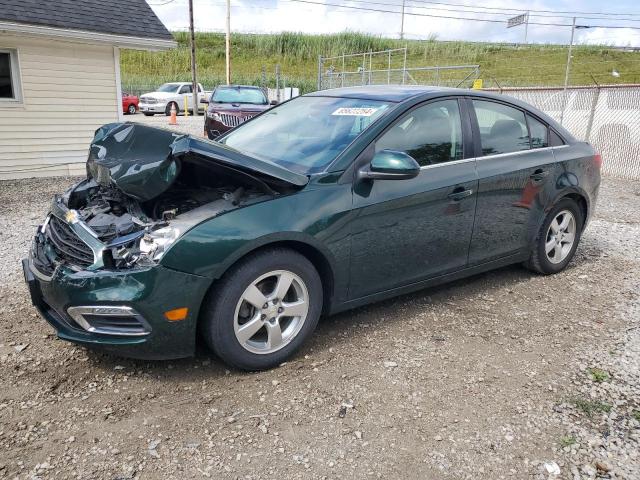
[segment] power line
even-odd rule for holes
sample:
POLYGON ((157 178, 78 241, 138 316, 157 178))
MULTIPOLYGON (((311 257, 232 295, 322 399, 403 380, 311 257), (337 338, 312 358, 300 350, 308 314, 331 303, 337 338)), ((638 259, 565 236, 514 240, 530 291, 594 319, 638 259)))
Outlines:
MULTIPOLYGON (((280 0, 291 2, 308 4, 345 9, 350 9, 386 13, 400 14, 400 11, 356 6, 321 2, 309 0, 280 0)), ((504 20, 490 19, 484 19, 468 17, 462 17, 430 14, 411 12, 405 12, 405 15, 424 17, 449 19, 454 20, 461 20, 504 24, 504 20)), ((631 29, 640 30, 640 27, 631 26, 601 25, 588 25, 590 26, 576 25, 579 27, 617 29, 631 29)), ((571 23, 555 23, 529 22, 529 25, 551 26, 572 27, 571 23)))
MULTIPOLYGON (((485 15, 496 15, 508 17, 512 17, 514 13, 494 12, 471 9, 460 10, 456 8, 436 7, 406 4, 407 8, 417 9, 438 10, 455 12, 460 13, 477 13, 485 15)), ((349 3, 376 5, 401 8, 402 4, 397 3, 381 2, 366 0, 345 0, 349 3)), ((549 18, 573 18, 573 16, 561 15, 529 14, 530 17, 549 18)), ((581 19, 606 20, 610 20, 602 17, 578 17, 581 19)), ((640 22, 640 18, 636 19, 611 19, 616 20, 630 22, 640 22)), ((427 2, 422 2, 419 0, 406 0, 407 2, 416 3, 429 3, 427 2)), ((481 7, 465 7, 468 8, 483 8, 481 7)), ((434 3, 443 4, 445 3, 434 2, 434 3)), ((396 12, 401 14, 401 11, 396 12)), ((523 9, 520 13, 524 12, 523 9)))
POLYGON ((572 16, 589 15, 616 16, 640 16, 640 13, 636 13, 622 12, 618 13, 610 12, 595 12, 573 11, 542 10, 538 9, 531 9, 527 8, 523 9, 519 9, 500 7, 483 6, 446 2, 441 2, 429 0, 410 0, 417 3, 433 4, 440 5, 473 8, 487 10, 498 10, 503 12, 510 11, 522 13, 524 11, 539 13, 551 13, 568 14, 572 16))

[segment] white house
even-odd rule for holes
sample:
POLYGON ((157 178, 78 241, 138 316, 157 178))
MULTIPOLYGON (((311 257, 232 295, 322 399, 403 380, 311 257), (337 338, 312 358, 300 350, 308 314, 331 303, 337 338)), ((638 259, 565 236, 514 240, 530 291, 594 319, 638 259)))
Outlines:
POLYGON ((0 0, 0 179, 83 173, 89 145, 96 127, 122 119, 119 54, 121 48, 158 50, 176 47, 175 41, 144 0, 59 0, 53 1, 31 0, 0 0))

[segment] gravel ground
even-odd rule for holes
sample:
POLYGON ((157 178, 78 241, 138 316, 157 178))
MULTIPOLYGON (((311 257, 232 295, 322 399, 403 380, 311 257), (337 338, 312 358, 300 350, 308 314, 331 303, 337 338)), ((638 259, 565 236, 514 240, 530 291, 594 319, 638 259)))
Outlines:
POLYGON ((202 115, 196 116, 190 115, 186 117, 182 115, 177 116, 177 125, 168 125, 169 117, 162 115, 147 116, 138 113, 134 115, 125 115, 124 120, 143 124, 151 126, 170 129, 178 132, 191 134, 197 136, 203 136, 204 126, 204 116, 202 115))
POLYGON ((170 362, 139 362, 98 354, 59 340, 30 305, 19 267, 36 224, 42 219, 51 194, 64 190, 72 178, 0 181, 0 369, 0 478, 161 479, 173 478, 288 479, 298 478, 543 479, 640 478, 640 299, 640 183, 605 179, 597 212, 570 267, 561 274, 544 278, 514 266, 324 319, 310 343, 289 362, 275 370, 253 374, 230 371, 204 350, 194 358, 170 362))

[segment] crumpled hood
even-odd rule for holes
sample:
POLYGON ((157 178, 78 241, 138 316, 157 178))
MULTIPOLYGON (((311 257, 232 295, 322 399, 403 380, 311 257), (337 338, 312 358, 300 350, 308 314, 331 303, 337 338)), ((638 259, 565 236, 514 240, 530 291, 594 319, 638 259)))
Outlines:
POLYGON ((173 132, 163 129, 128 122, 107 124, 98 129, 91 144, 87 164, 87 175, 102 185, 112 184, 124 193, 140 201, 145 201, 156 197, 168 189, 176 179, 180 171, 180 157, 189 154, 196 154, 205 159, 246 174, 272 185, 287 185, 300 188, 308 184, 308 177, 294 172, 275 164, 251 157, 219 143, 173 132))

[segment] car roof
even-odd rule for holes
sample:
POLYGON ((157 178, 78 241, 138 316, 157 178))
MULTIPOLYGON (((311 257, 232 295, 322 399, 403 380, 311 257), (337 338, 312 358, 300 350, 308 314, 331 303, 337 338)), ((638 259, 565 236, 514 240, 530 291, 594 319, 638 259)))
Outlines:
POLYGON ((431 86, 407 85, 373 85, 367 86, 346 87, 317 91, 304 96, 316 96, 339 97, 351 98, 369 100, 375 100, 393 102, 400 102, 418 96, 430 93, 455 92, 460 92, 460 89, 431 86))
POLYGON ((253 85, 220 85, 216 88, 231 88, 240 89, 238 88, 247 89, 257 89, 262 90, 262 87, 257 86, 253 85))
POLYGON ((531 105, 508 95, 477 90, 434 86, 408 85, 371 85, 367 86, 346 87, 317 91, 303 96, 319 97, 352 98, 356 99, 381 101, 399 103, 410 100, 426 100, 437 97, 449 95, 468 96, 495 100, 514 105, 534 114, 556 129, 566 139, 573 139, 572 135, 556 121, 543 112, 531 105))

